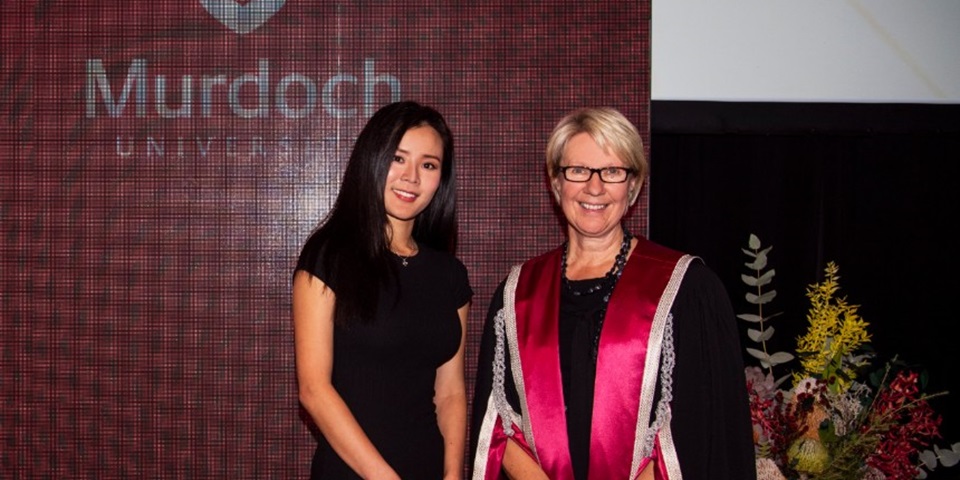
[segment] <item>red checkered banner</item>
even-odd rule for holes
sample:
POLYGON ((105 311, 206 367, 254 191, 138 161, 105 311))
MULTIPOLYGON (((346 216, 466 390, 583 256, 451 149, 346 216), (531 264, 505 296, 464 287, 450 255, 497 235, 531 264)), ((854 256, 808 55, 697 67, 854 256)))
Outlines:
MULTIPOLYGON (((650 1, 394 1, 211 0, 35 1, 0 2, 0 158, 1 286, 0 297, 0 478, 303 478, 316 445, 297 402, 290 306, 292 270, 302 242, 330 208, 354 138, 373 111, 392 100, 413 99, 436 107, 445 115, 455 135, 459 189, 459 251, 476 293, 468 331, 468 385, 472 382, 479 333, 492 291, 513 263, 559 244, 563 233, 543 177, 543 149, 551 128, 564 113, 579 106, 613 106, 627 114, 648 138, 650 1)), ((635 232, 646 233, 646 194, 629 220, 635 232)))

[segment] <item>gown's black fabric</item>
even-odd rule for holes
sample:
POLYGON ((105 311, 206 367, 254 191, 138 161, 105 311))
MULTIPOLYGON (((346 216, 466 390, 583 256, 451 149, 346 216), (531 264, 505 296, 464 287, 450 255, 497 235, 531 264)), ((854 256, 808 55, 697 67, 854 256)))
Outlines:
MULTIPOLYGON (((421 246, 419 253, 408 259, 408 266, 402 266, 396 257, 401 292, 398 303, 396 288, 381 288, 377 320, 369 325, 352 325, 345 328, 335 326, 332 383, 378 451, 403 479, 441 479, 443 474, 443 440, 438 427, 433 400, 436 369, 452 357, 459 347, 462 331, 457 310, 470 300, 472 293, 465 267, 453 255, 421 246)), ((311 468, 311 478, 329 480, 360 478, 340 459, 321 435, 311 468)), ((328 285, 322 264, 307 266, 302 258, 297 268, 305 270, 323 280, 336 294, 336 285, 328 285)))
MULTIPOLYGON (((756 478, 755 461, 739 332, 726 290, 715 274, 698 260, 690 265, 672 306, 676 362, 673 375, 672 430, 684 480, 719 479, 739 480, 756 478), (723 401, 740 395, 743 401, 723 401)), ((594 392, 595 364, 592 353, 594 329, 602 304, 601 295, 577 297, 562 289, 559 325, 560 359, 570 452, 576 480, 588 479, 589 443, 594 392)), ((474 399, 486 399, 490 395, 495 341, 493 319, 503 305, 503 282, 492 297, 481 341, 474 399)), ((474 456, 486 402, 474 401, 471 428, 471 460, 474 456)), ((510 367, 508 348, 505 384, 507 397, 514 410, 522 414, 510 367)), ((581 291, 600 279, 571 282, 581 291)))

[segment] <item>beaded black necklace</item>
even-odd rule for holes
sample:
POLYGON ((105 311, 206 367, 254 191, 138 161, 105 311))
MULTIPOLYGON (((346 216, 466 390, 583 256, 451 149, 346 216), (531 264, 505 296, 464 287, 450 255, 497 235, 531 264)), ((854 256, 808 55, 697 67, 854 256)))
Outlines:
POLYGON ((565 242, 561 263, 561 280, 566 289, 575 296, 591 295, 598 292, 603 291, 602 306, 599 312, 599 317, 594 326, 592 352, 593 359, 595 364, 597 358, 600 334, 609 300, 614 287, 619 279, 626 263, 632 236, 624 227, 623 237, 620 250, 611 268, 600 281, 592 285, 585 290, 575 290, 567 276, 567 255, 569 248, 569 242, 565 242))
MULTIPOLYGON (((599 282, 582 291, 574 289, 566 274, 567 268, 567 256, 569 248, 569 241, 564 242, 564 249, 562 257, 561 272, 561 276, 562 282, 568 290, 575 296, 590 295, 608 287, 612 287, 619 278, 626 262, 632 236, 625 228, 620 249, 614 263, 611 268, 599 282)), ((607 292, 605 302, 609 300, 609 296, 610 292, 607 292)))

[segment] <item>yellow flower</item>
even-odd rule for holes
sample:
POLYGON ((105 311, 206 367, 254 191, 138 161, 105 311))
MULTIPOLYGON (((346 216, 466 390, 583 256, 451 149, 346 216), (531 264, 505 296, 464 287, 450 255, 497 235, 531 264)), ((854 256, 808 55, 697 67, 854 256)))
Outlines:
POLYGON ((830 453, 818 439, 802 437, 795 441, 789 448, 787 452, 787 456, 795 470, 799 472, 813 474, 819 474, 824 472, 830 463, 830 453))
POLYGON ((850 362, 851 355, 864 344, 869 342, 870 337, 866 330, 868 324, 857 313, 858 306, 848 304, 844 298, 834 298, 839 288, 838 266, 833 262, 829 262, 825 269, 825 278, 822 283, 811 285, 806 292, 811 304, 807 317, 809 324, 806 334, 798 339, 797 351, 800 355, 803 371, 793 374, 795 383, 810 375, 826 380, 830 389, 835 392, 841 392, 847 389, 855 375, 854 368, 858 366, 850 362))

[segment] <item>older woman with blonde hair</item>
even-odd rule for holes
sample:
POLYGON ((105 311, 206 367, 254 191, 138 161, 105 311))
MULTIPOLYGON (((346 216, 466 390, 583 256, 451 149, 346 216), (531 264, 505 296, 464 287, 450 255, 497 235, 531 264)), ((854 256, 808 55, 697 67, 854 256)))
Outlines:
POLYGON ((482 338, 472 420, 473 478, 626 479, 747 479, 756 477, 747 394, 737 324, 724 286, 702 261, 630 233, 622 221, 640 194, 648 169, 639 132, 620 112, 607 108, 585 108, 570 113, 556 125, 545 151, 551 191, 567 223, 567 239, 562 246, 514 267, 493 296, 482 338))

